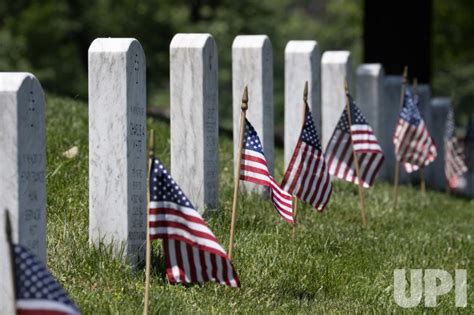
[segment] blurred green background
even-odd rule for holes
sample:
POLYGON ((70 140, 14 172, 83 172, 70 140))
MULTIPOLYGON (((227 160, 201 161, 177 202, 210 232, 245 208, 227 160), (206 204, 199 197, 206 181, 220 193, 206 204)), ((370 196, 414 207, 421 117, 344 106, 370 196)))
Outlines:
MULTIPOLYGON (((323 0, 319 1, 297 0, 261 0, 257 1, 207 0, 150 0, 146 1, 128 0, 54 0, 32 1, 0 1, 0 71, 29 71, 36 75, 47 92, 87 100, 87 51, 90 44, 96 37, 135 37, 140 41, 146 53, 147 65, 148 99, 151 106, 168 106, 169 94, 169 43, 177 32, 206 32, 214 35, 219 51, 219 68, 221 117, 225 125, 231 120, 231 48, 233 38, 239 34, 267 34, 272 41, 274 64, 274 93, 276 125, 281 127, 283 116, 284 47, 290 39, 312 39, 318 41, 322 51, 343 49, 352 51, 354 68, 362 61, 363 0, 323 0)), ((474 0, 433 0, 433 39, 432 82, 433 96, 454 96, 458 122, 464 124, 473 110, 471 105, 474 100, 474 43, 470 38, 474 31, 473 14, 474 0)))

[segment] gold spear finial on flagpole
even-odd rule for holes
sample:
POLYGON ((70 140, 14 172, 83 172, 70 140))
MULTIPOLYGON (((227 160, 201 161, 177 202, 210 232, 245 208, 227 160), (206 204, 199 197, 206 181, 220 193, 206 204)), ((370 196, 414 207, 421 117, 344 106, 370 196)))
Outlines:
MULTIPOLYGON (((147 216, 146 249, 146 258, 145 281, 145 286, 144 309, 144 315, 148 315, 148 308, 149 292, 150 280, 151 258, 151 245, 149 221, 150 197, 149 189, 147 189, 147 208, 146 210, 147 216)), ((152 163, 152 159, 154 158, 155 150, 155 134, 154 129, 151 129, 150 132, 148 146, 148 168, 147 183, 146 187, 149 188, 149 173, 152 163)))
POLYGON ((303 100, 305 104, 307 104, 308 96, 308 81, 305 81, 304 90, 303 100))
POLYGON ((148 158, 153 158, 155 149, 155 134, 154 129, 151 129, 150 132, 148 146, 148 158))
POLYGON ((235 232, 236 215, 237 207, 238 196, 240 187, 240 179, 241 161, 243 141, 244 140, 245 126, 246 111, 248 110, 248 100, 249 102, 248 93, 248 88, 249 87, 245 86, 242 98, 241 108, 240 123, 240 131, 239 136, 238 151, 236 159, 235 171, 234 178, 234 194, 233 198, 232 211, 230 233, 229 245, 228 254, 230 260, 232 257, 233 247, 235 232))
POLYGON ((246 111, 248 108, 248 88, 249 87, 245 86, 242 98, 241 109, 242 111, 246 111))

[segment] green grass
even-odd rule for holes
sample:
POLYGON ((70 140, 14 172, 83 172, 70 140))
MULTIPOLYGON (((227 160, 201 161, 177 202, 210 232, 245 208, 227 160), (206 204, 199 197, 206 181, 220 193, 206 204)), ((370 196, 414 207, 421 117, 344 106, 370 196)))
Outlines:
MULTIPOLYGON (((307 207, 300 208, 299 225, 296 239, 292 240, 290 226, 279 218, 269 201, 255 196, 242 196, 239 202, 235 248, 233 260, 242 284, 242 289, 233 289, 211 283, 193 286, 169 285, 164 275, 164 261, 159 245, 155 244, 150 297, 150 313, 360 313, 399 312, 404 310, 395 304, 393 297, 393 270, 397 268, 427 268, 444 269, 454 274, 454 269, 468 269, 468 284, 473 278, 474 242, 473 238, 474 210, 473 202, 430 191, 426 200, 421 199, 417 187, 402 187, 400 191, 400 205, 397 211, 392 210, 392 186, 378 182, 366 196, 368 227, 363 230, 360 221, 356 186, 337 181, 328 208, 323 215, 307 207)), ((144 273, 142 269, 135 271, 117 259, 113 259, 108 248, 91 248, 88 244, 88 128, 87 105, 70 99, 47 97, 47 168, 48 208, 48 266, 85 314, 141 314, 143 309, 144 273), (68 161, 60 154, 74 145, 80 146, 80 155, 68 161)), ((222 138, 220 142, 220 162, 221 174, 220 211, 208 220, 211 228, 223 245, 227 248, 232 196, 232 145, 230 139, 222 138)), ((157 155, 169 166, 169 125, 148 120, 148 127, 157 130, 157 155)), ((454 291, 440 299, 438 307, 432 310, 441 313, 463 311, 471 314, 474 310, 474 289, 468 287, 468 308, 454 309, 454 291)), ((276 149, 277 180, 282 176, 282 149, 276 149)), ((430 311, 420 306, 409 311, 430 311)))

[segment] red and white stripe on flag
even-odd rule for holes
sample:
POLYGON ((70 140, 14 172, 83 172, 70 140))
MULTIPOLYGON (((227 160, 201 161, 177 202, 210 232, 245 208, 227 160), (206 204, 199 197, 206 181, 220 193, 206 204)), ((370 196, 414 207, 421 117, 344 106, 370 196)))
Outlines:
POLYGON ((167 277, 171 283, 191 283, 212 281, 232 287, 240 287, 239 279, 229 259, 218 254, 213 253, 209 251, 200 250, 198 246, 193 246, 186 242, 173 239, 164 239, 164 249, 166 253, 166 261, 167 277))
POLYGON ((150 166, 149 187, 150 206, 148 219, 150 239, 160 238, 164 240, 166 262, 168 279, 172 283, 189 283, 209 281, 213 281, 233 287, 239 287, 240 283, 234 268, 225 251, 197 210, 193 206, 191 202, 171 176, 162 163, 154 157, 150 166))
POLYGON ((200 215, 195 209, 183 206, 172 202, 160 201, 159 202, 151 201, 150 206, 149 225, 150 223, 150 237, 155 239, 160 237, 164 240, 167 274, 170 283, 190 283, 212 281, 227 285, 233 287, 240 287, 239 279, 232 264, 225 251, 200 215))
POLYGON ((400 118, 397 125, 394 137, 395 153, 397 159, 403 162, 404 167, 407 172, 410 173, 417 170, 422 166, 426 166, 435 160, 437 153, 436 147, 433 142, 431 137, 428 132, 426 126, 422 120, 418 125, 414 125, 401 118, 400 118))
POLYGON ((464 161, 464 155, 462 149, 459 145, 455 137, 449 139, 445 139, 445 173, 448 185, 451 189, 455 189, 462 188, 465 184, 461 178, 463 174, 467 171, 467 168, 464 161))
POLYGON ((332 185, 324 157, 321 150, 308 144, 300 139, 297 144, 291 160, 282 183, 282 187, 289 193, 310 204, 319 211, 323 211, 329 200, 332 190, 332 185))
POLYGON ((367 188, 371 187, 380 168, 384 160, 383 154, 369 125, 353 125, 352 127, 354 150, 351 141, 350 134, 339 129, 336 129, 328 145, 327 150, 329 173, 334 176, 356 184, 359 183, 357 175, 353 152, 355 150, 358 160, 362 185, 363 187, 367 188))
POLYGON ((269 173, 267 163, 263 154, 254 150, 244 149, 242 153, 241 164, 240 179, 250 182, 268 187, 270 190, 271 199, 274 207, 284 220, 290 223, 294 223, 292 208, 292 196, 282 188, 280 186, 269 173))

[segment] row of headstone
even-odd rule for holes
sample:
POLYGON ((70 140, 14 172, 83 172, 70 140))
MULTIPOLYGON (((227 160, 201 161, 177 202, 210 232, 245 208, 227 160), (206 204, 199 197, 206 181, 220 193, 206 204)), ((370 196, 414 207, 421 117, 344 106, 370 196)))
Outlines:
MULTIPOLYGON (((146 136, 146 59, 142 48, 138 40, 126 38, 95 39, 89 49, 89 237, 91 244, 112 244, 116 254, 122 254, 134 265, 143 258, 146 229, 146 191, 147 187, 146 136)), ((216 43, 210 34, 177 34, 170 44, 171 174, 183 188, 200 211, 217 209, 219 192, 218 153, 218 60, 216 43)), ((24 73, 0 73, 0 144, 3 160, 0 164, 0 205, 9 209, 12 214, 15 241, 25 245, 44 261, 46 257, 45 123, 44 110, 44 97, 40 84, 33 75, 24 73)), ((319 45, 314 41, 290 41, 285 50, 285 165, 287 164, 300 132, 303 118, 303 89, 305 80, 309 82, 309 103, 314 115, 317 128, 321 134, 323 147, 326 146, 345 105, 344 80, 351 86, 352 72, 351 57, 349 51, 327 51, 321 57, 319 45)), ((240 104, 244 86, 248 84, 250 104, 247 115, 261 137, 270 171, 274 171, 273 62, 271 41, 266 35, 236 36, 232 48, 234 137, 234 152, 237 152, 240 104)), ((392 182, 395 162, 392 139, 400 108, 401 76, 385 76, 381 64, 362 64, 357 69, 357 101, 374 129, 384 151, 386 159, 380 178, 392 182)), ((449 98, 434 98, 431 102, 429 87, 421 85, 418 90, 422 104, 422 112, 438 147, 438 160, 426 169, 427 184, 440 190, 446 187, 443 169, 443 134, 449 98)), ((409 182, 410 176, 402 173, 401 182, 409 182)), ((4 242, 0 242, 0 254, 5 252, 4 242)), ((7 278, 3 273, 7 268, 0 267, 3 279, 7 278)))

